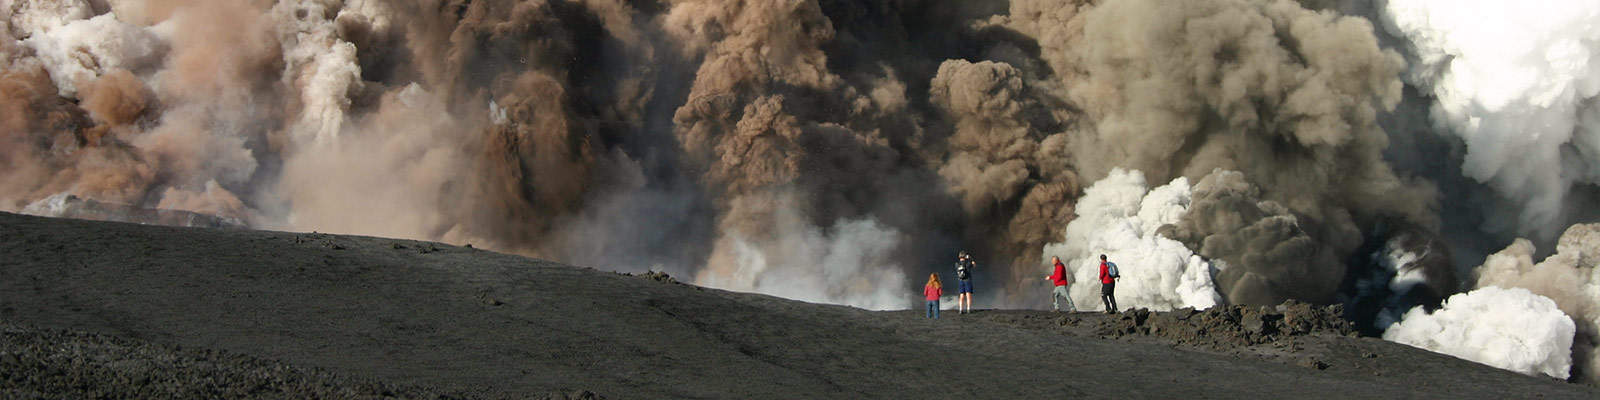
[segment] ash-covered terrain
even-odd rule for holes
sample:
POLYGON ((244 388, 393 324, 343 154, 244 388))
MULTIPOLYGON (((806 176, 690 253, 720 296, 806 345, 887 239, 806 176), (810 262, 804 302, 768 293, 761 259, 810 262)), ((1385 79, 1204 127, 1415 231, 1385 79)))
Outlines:
POLYGON ((986 310, 964 315, 949 312, 936 322, 911 311, 880 312, 697 287, 663 274, 619 274, 469 248, 400 239, 210 228, 182 228, 33 217, 0 213, 0 391, 8 397, 78 398, 82 397, 575 398, 776 398, 1039 397, 1140 398, 1265 396, 1307 398, 1595 398, 1600 392, 1591 387, 1522 375, 1369 337, 1356 337, 1334 307, 1289 303, 1278 307, 1222 306, 1200 311, 1100 313, 986 310))

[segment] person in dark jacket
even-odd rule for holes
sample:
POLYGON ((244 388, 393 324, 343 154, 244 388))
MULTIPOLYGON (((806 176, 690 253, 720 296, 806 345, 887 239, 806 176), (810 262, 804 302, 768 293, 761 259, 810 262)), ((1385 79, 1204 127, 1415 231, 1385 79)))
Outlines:
POLYGON ((1113 313, 1118 311, 1114 295, 1116 280, 1120 277, 1115 264, 1108 261, 1106 255, 1102 254, 1100 256, 1101 262, 1099 268, 1099 277, 1102 284, 1102 299, 1105 304, 1106 313, 1113 313))
POLYGON ((1070 284, 1070 277, 1067 273, 1064 265, 1057 256, 1052 256, 1053 270, 1053 274, 1046 277, 1046 279, 1052 281, 1054 288, 1052 294, 1052 304, 1055 311, 1059 312, 1064 309, 1060 306, 1064 298, 1066 305, 1065 311, 1070 312, 1075 311, 1075 307, 1072 302, 1068 288, 1070 284))
POLYGON ((971 304, 973 291, 971 277, 977 265, 969 253, 965 251, 960 251, 956 265, 958 281, 958 305, 959 313, 965 314, 971 312, 971 304))

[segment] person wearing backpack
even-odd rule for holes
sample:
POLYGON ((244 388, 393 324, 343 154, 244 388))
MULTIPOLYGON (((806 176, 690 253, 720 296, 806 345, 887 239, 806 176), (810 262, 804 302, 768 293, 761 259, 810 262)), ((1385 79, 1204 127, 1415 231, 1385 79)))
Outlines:
POLYGON ((1067 312, 1075 312, 1075 307, 1072 302, 1068 288, 1070 284, 1070 276, 1066 271, 1064 264, 1056 256, 1052 256, 1053 270, 1053 274, 1045 278, 1053 282, 1054 288, 1052 294, 1052 304, 1055 311, 1059 312, 1063 310, 1061 303, 1064 298, 1067 312))
POLYGON ((971 279, 971 275, 976 266, 969 253, 965 251, 961 251, 958 256, 956 267, 956 272, 958 279, 958 307, 959 313, 964 314, 971 312, 971 305, 973 289, 971 279))
POLYGON ((940 298, 942 295, 942 285, 937 273, 931 273, 928 281, 924 289, 924 295, 927 302, 926 306, 927 310, 926 318, 939 319, 940 298))
POLYGON ((1114 263, 1107 261, 1107 256, 1101 253, 1100 258, 1099 277, 1102 284, 1102 299, 1106 307, 1106 313, 1114 313, 1118 311, 1114 295, 1116 279, 1120 278, 1119 271, 1114 263))

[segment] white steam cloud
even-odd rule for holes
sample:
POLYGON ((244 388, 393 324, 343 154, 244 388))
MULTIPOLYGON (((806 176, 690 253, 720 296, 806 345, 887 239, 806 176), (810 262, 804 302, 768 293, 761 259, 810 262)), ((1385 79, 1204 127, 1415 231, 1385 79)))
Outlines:
POLYGON ((9 34, 14 37, 22 37, 30 33, 44 33, 73 21, 90 18, 93 14, 93 9, 87 0, 0 0, 0 15, 8 16, 9 25, 9 34))
POLYGON ((1595 349, 1600 340, 1600 266, 1600 224, 1582 224, 1573 226, 1563 233, 1556 247, 1557 253, 1535 264, 1532 257, 1536 250, 1530 241, 1519 239, 1502 251, 1489 256, 1478 270, 1477 287, 1491 287, 1520 288, 1548 298, 1576 323, 1576 336, 1570 341, 1574 363, 1593 381, 1600 378, 1600 356, 1595 349))
POLYGON ((1164 311, 1184 307, 1203 309, 1217 305, 1223 301, 1212 280, 1211 264, 1177 241, 1158 234, 1157 229, 1180 222, 1190 203, 1191 188, 1187 178, 1180 177, 1165 185, 1150 190, 1141 171, 1116 168, 1105 178, 1088 187, 1076 205, 1077 218, 1066 226, 1064 242, 1047 245, 1041 258, 1046 266, 1052 256, 1060 257, 1074 277, 1071 291, 1074 303, 1085 310, 1096 305, 1102 306, 1098 276, 1099 255, 1104 254, 1117 265, 1121 276, 1116 291, 1118 306, 1124 308, 1141 307, 1164 311))
POLYGON ((1505 289, 1497 287, 1489 287, 1451 296, 1438 311, 1429 314, 1419 307, 1409 311, 1402 321, 1391 326, 1383 335, 1384 339, 1530 375, 1543 374, 1562 379, 1567 379, 1572 359, 1570 351, 1574 329, 1573 321, 1561 312, 1553 301, 1523 289, 1505 289))
POLYGON ((1464 174, 1523 204, 1517 216, 1519 232, 1550 238, 1566 224, 1566 199, 1575 184, 1600 184, 1600 71, 1600 2, 1589 0, 1553 0, 1532 4, 1492 0, 1449 1, 1389 0, 1385 16, 1390 30, 1412 41, 1418 60, 1412 67, 1411 81, 1437 97, 1434 121, 1462 139, 1466 146, 1462 169, 1464 174))

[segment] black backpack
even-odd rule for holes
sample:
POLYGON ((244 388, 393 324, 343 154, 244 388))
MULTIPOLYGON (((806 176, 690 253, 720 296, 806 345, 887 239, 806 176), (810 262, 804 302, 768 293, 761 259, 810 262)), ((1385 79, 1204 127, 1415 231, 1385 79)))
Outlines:
POLYGON ((962 280, 966 280, 970 279, 969 267, 967 262, 958 262, 956 265, 958 279, 962 280))

